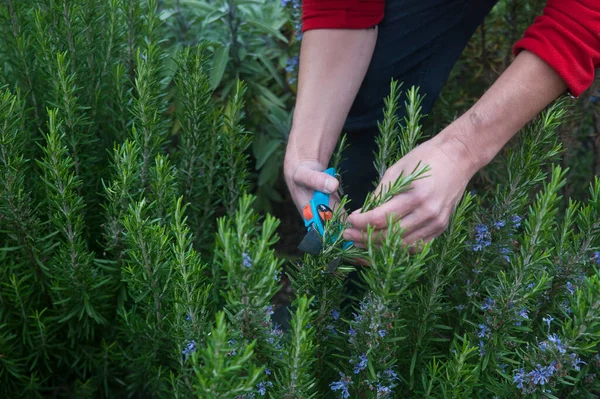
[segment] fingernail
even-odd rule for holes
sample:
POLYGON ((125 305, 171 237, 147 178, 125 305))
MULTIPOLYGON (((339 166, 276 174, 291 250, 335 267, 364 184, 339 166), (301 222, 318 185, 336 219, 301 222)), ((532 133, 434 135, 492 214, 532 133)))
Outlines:
POLYGON ((337 182, 335 179, 327 179, 325 182, 325 190, 327 193, 331 193, 335 191, 336 186, 337 182))

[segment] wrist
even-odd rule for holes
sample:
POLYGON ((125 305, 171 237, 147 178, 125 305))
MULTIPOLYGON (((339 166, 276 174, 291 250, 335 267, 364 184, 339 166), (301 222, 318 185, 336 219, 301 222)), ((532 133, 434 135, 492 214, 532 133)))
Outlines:
POLYGON ((444 146, 451 148, 456 154, 467 162, 473 170, 473 174, 484 167, 491 162, 504 145, 506 140, 513 135, 502 134, 503 127, 500 123, 492 124, 487 122, 485 116, 472 108, 456 120, 439 134, 441 140, 444 146))
POLYGON ((443 130, 431 140, 436 140, 438 146, 447 157, 457 165, 460 165, 462 172, 470 178, 488 163, 487 156, 483 154, 474 142, 474 130, 469 127, 466 123, 459 118, 443 130))

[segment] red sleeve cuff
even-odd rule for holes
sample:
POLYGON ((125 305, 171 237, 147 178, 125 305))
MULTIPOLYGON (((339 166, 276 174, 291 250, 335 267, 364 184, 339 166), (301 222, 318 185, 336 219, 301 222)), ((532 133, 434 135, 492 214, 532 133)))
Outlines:
POLYGON ((385 0, 304 0, 302 13, 303 31, 315 29, 364 29, 372 27, 378 24, 383 19, 385 0))
POLYGON ((536 18, 534 24, 527 29, 523 38, 516 43, 513 49, 515 54, 524 49, 530 51, 538 56, 551 66, 563 79, 567 84, 572 95, 577 97, 590 86, 594 78, 595 70, 600 64, 600 0, 549 0, 542 16, 536 18))

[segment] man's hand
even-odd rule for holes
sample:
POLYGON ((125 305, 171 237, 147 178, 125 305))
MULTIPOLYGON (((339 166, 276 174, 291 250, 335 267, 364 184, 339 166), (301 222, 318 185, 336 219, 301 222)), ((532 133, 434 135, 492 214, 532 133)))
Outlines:
POLYGON ((467 184, 476 171, 491 161, 501 149, 521 128, 568 87, 557 72, 536 55, 524 50, 472 108, 432 139, 413 150, 389 169, 384 177, 383 185, 393 181, 402 170, 409 174, 420 160, 431 167, 430 176, 414 183, 411 191, 398 195, 382 206, 364 214, 354 213, 347 219, 355 227, 344 232, 345 239, 355 241, 358 246, 364 246, 366 228, 369 224, 378 229, 384 229, 387 224, 387 216, 392 213, 401 219, 401 224, 405 229, 404 241, 408 246, 419 240, 429 241, 444 231, 451 215, 467 184))
MULTIPOLYGON (((299 212, 312 198, 314 191, 320 191, 329 194, 333 194, 337 192, 339 185, 338 180, 323 172, 325 168, 318 160, 308 160, 294 161, 286 159, 284 167, 284 172, 285 180, 293 200, 299 212)), ((330 204, 333 210, 333 203, 330 204)))
MULTIPOLYGON (((456 139, 446 140, 442 133, 414 149, 387 170, 376 191, 394 182, 403 171, 405 176, 412 172, 420 161, 422 165, 429 164, 430 170, 424 178, 414 182, 410 191, 397 195, 384 204, 368 212, 362 213, 358 210, 349 216, 348 221, 354 226, 344 232, 344 239, 354 241, 356 246, 363 248, 367 242, 366 232, 368 224, 376 229, 375 236, 387 230, 387 219, 390 214, 401 221, 401 225, 405 230, 403 240, 406 245, 412 245, 421 240, 427 242, 444 232, 451 216, 469 181, 477 170, 476 163, 471 157, 466 146, 456 139)), ((458 120, 445 130, 458 129, 458 120)))

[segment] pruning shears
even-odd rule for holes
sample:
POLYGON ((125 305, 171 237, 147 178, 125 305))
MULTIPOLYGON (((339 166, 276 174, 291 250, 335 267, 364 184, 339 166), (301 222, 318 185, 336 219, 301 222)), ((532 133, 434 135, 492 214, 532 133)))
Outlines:
MULTIPOLYGON (((302 251, 314 255, 320 254, 323 248, 323 240, 325 227, 325 223, 331 220, 333 216, 333 212, 329 205, 330 195, 319 191, 315 191, 311 200, 302 209, 302 215, 307 232, 298 247, 302 251)), ((336 269, 341 259, 337 258, 328 265, 328 270, 331 268, 336 269), (335 262, 334 267, 331 264, 335 262)), ((337 176, 334 168, 328 168, 323 172, 333 177, 337 176)), ((345 241, 343 245, 344 249, 348 248, 353 243, 345 241)))

